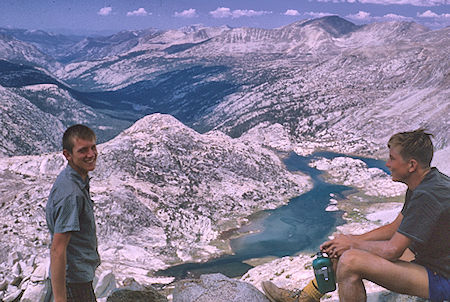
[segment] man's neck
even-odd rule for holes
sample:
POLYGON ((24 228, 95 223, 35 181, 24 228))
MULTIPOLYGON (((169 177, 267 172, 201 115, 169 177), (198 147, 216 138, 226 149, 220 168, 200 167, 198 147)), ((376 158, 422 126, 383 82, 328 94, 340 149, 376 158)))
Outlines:
POLYGON ((88 172, 84 173, 84 171, 79 171, 81 170, 76 168, 78 167, 75 167, 75 166, 70 163, 72 162, 68 162, 68 163, 72 168, 75 171, 79 174, 83 181, 83 183, 84 181, 85 183, 88 176, 88 172))
POLYGON ((410 180, 409 178, 406 184, 410 190, 414 190, 423 180, 427 174, 431 171, 431 168, 428 167, 428 168, 421 169, 423 168, 417 169, 415 173, 411 175, 410 180))

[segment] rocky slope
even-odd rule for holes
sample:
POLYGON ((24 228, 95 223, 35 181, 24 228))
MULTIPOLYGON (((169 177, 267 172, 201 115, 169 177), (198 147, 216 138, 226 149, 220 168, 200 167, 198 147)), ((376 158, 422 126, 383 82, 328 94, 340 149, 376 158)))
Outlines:
MULTIPOLYGON (((221 231, 239 226, 247 215, 262 209, 274 208, 283 204, 291 197, 299 194, 311 187, 307 177, 287 172, 276 155, 256 144, 251 144, 232 139, 217 131, 200 135, 169 116, 156 114, 142 119, 113 140, 99 146, 99 160, 97 169, 92 175, 91 191, 95 205, 101 254, 104 261, 103 267, 115 269, 125 275, 130 272, 144 279, 149 271, 160 269, 172 263, 191 260, 196 261, 219 254, 226 247, 225 242, 216 240, 221 231)), ((0 160, 1 186, 1 224, 2 228, 0 262, 11 252, 19 250, 25 255, 47 255, 49 239, 45 224, 44 207, 52 182, 65 163, 61 154, 52 153, 47 155, 5 158, 0 160)))
POLYGON ((92 61, 105 58, 105 57, 114 56, 129 50, 136 46, 143 37, 152 36, 156 36, 161 32, 155 29, 147 29, 149 30, 122 31, 114 35, 103 37, 87 37, 63 51, 55 52, 60 60, 67 63, 73 61, 92 61))
POLYGON ((5 59, 15 63, 26 63, 45 68, 52 71, 55 71, 63 67, 62 65, 56 61, 53 57, 47 54, 42 52, 37 48, 33 45, 22 41, 15 38, 8 33, 4 33, 0 29, 0 59, 5 59))
POLYGON ((32 154, 39 154, 58 150, 61 144, 60 139, 65 128, 76 123, 83 123, 88 125, 96 131, 100 143, 109 140, 132 123, 123 119, 127 117, 115 118, 97 111, 81 102, 80 99, 86 98, 85 94, 76 91, 56 79, 43 69, 28 65, 14 63, 0 59, 0 109, 2 131, 0 135, 0 156, 6 156, 32 154))
POLYGON ((8 89, 0 86, 0 118, 2 126, 0 132, 0 157, 15 154, 24 154, 43 153, 56 150, 59 146, 58 142, 64 130, 63 124, 56 117, 42 111, 36 106, 26 99, 20 96, 8 89))
POLYGON ((11 37, 17 40, 24 42, 37 48, 39 51, 48 55, 59 61, 62 53, 66 53, 78 42, 84 38, 81 36, 70 36, 52 33, 41 30, 13 29, 15 28, 0 28, 0 34, 11 37))
POLYGON ((0 132, 0 157, 18 155, 47 153, 59 150, 61 146, 61 138, 64 131, 68 126, 78 123, 82 123, 91 126, 96 132, 100 142, 104 142, 115 136, 122 130, 131 125, 129 121, 117 119, 96 111, 80 102, 66 89, 53 84, 41 84, 18 87, 4 87, 0 85, 0 117, 2 128, 0 132))
MULTIPOLYGON (((422 42, 429 35, 442 35, 442 39, 437 43, 419 42, 415 30, 400 43, 383 43, 381 47, 368 42, 377 36, 371 31, 379 27, 366 28, 338 39, 341 44, 362 36, 369 37, 360 45, 352 43, 352 47, 348 47, 335 56, 325 57, 309 64, 291 62, 294 67, 277 66, 272 72, 285 75, 279 78, 273 77, 268 81, 254 87, 249 91, 242 91, 230 95, 206 116, 196 123, 200 125, 205 124, 237 136, 262 122, 281 123, 295 141, 300 143, 305 140, 319 142, 322 146, 327 145, 341 151, 350 152, 376 151, 380 147, 384 148, 384 141, 394 131, 426 127, 436 134, 438 149, 448 145, 449 84, 447 52, 450 44, 447 28, 438 33, 419 33, 422 42)), ((273 69, 276 65, 266 66, 273 69)))

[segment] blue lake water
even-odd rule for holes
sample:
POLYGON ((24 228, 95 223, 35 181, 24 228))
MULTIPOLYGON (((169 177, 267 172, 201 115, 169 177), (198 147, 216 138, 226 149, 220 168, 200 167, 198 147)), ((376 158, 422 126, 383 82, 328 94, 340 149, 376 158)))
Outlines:
MULTIPOLYGON (((299 171, 310 176, 314 185, 313 189, 301 195, 290 200, 288 204, 274 210, 264 211, 260 216, 241 228, 238 233, 245 234, 229 241, 234 255, 227 255, 209 261, 205 263, 187 263, 171 267, 157 273, 158 275, 173 276, 178 278, 197 277, 202 274, 219 272, 230 277, 239 277, 252 267, 242 261, 271 256, 280 257, 292 255, 301 252, 317 252, 319 246, 335 230, 336 226, 343 223, 342 212, 325 212, 330 200, 330 194, 334 194, 335 198, 344 198, 343 192, 354 189, 346 186, 331 184, 324 181, 321 176, 322 172, 307 165, 311 160, 318 157, 332 158, 346 155, 329 152, 317 152, 309 156, 305 157, 292 153, 283 161, 289 171, 299 171)), ((379 168, 389 173, 384 161, 358 157, 352 157, 363 160, 370 167, 379 168)))

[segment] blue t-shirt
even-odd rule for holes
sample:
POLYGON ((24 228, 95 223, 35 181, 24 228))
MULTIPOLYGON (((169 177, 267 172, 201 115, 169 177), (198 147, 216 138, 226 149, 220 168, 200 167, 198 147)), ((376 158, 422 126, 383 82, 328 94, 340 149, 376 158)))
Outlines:
POLYGON ((100 259, 97 248, 97 243, 96 228, 93 210, 93 204, 89 192, 89 178, 85 183, 79 174, 71 167, 68 165, 58 176, 51 190, 46 207, 46 215, 47 225, 50 231, 52 239, 55 233, 62 233, 71 232, 71 237, 67 247, 66 282, 71 283, 88 282, 94 279, 96 269, 100 263, 100 259))
POLYGON ((450 178, 444 174, 440 173, 436 168, 432 168, 419 185, 413 190, 408 189, 406 194, 405 203, 401 212, 404 217, 399 227, 398 232, 408 237, 412 240, 410 248, 415 254, 416 257, 415 262, 422 265, 447 278, 450 278, 450 178))

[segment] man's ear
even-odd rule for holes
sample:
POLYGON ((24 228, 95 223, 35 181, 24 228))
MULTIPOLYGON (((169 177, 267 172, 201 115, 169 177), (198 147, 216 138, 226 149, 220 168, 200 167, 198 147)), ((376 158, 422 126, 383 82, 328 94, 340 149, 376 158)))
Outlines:
POLYGON ((417 170, 419 165, 417 161, 413 158, 412 157, 409 161, 409 167, 408 171, 411 173, 416 171, 417 170))
POLYGON ((63 149, 63 154, 65 158, 69 161, 73 158, 72 157, 71 151, 70 153, 67 149, 63 149))

